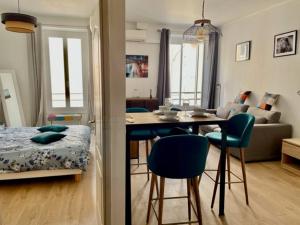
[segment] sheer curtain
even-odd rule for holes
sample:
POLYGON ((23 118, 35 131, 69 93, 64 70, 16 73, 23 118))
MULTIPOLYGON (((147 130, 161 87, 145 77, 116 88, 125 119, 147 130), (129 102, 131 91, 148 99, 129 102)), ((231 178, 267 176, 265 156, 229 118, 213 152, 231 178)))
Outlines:
POLYGON ((206 46, 205 50, 204 65, 203 73, 202 94, 201 107, 207 109, 211 108, 215 108, 216 88, 217 77, 218 57, 219 35, 218 33, 211 33, 209 37, 209 41, 206 46))
POLYGON ((33 104, 32 113, 32 126, 40 126, 45 124, 45 103, 43 75, 42 54, 42 30, 39 24, 35 32, 28 35, 28 41, 29 67, 29 71, 31 78, 31 91, 33 104))
POLYGON ((171 30, 163 28, 161 32, 160 46, 159 65, 158 77, 157 90, 157 95, 158 101, 160 105, 163 105, 164 103, 165 98, 169 98, 170 96, 170 84, 169 63, 169 45, 170 31, 171 30))

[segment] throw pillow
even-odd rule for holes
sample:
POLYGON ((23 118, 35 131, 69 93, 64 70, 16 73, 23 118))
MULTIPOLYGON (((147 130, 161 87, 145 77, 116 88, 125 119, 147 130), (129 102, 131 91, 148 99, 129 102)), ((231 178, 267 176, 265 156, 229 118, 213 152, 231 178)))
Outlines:
POLYGON ((279 97, 279 95, 277 94, 273 94, 266 92, 261 101, 256 107, 261 109, 270 111, 272 107, 277 101, 279 97))
POLYGON ((38 130, 41 132, 53 131, 54 132, 61 132, 67 129, 68 129, 68 127, 63 125, 46 125, 48 126, 44 126, 37 129, 38 130))
POLYGON ((49 131, 50 132, 45 132, 34 136, 34 137, 31 138, 31 141, 42 144, 48 144, 59 140, 66 136, 66 135, 60 133, 49 131))
POLYGON ((266 124, 267 123, 267 119, 264 117, 255 117, 255 124, 266 124))
POLYGON ((236 97, 234 101, 234 103, 240 104, 244 104, 246 100, 249 96, 251 93, 251 91, 241 91, 236 97))

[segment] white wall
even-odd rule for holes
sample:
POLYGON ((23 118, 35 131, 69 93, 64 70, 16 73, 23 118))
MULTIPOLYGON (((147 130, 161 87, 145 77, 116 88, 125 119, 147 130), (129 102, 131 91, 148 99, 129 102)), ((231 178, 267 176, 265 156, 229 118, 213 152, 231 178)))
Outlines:
MULTIPOLYGON (((159 61, 160 36, 160 32, 157 30, 164 28, 169 28, 172 34, 176 34, 178 33, 180 37, 184 30, 183 26, 168 25, 156 24, 152 24, 148 23, 146 31, 146 40, 143 42, 134 42, 126 41, 126 54, 131 55, 148 55, 148 78, 126 78, 126 97, 150 97, 150 89, 152 89, 152 96, 154 97, 156 96, 159 61)), ((130 22, 126 22, 126 29, 136 29, 136 23, 130 22)))
POLYGON ((152 89, 152 95, 156 97, 157 81, 158 74, 159 52, 159 44, 146 43, 138 42, 126 42, 126 55, 148 55, 148 78, 126 78, 126 97, 150 97, 150 89, 152 89))
MULTIPOLYGON (((15 70, 20 90, 21 98, 25 116, 26 125, 30 126, 32 121, 31 112, 32 114, 33 102, 31 97, 31 89, 32 89, 29 63, 28 56, 29 56, 27 42, 27 34, 22 34, 10 32, 6 31, 4 25, 0 24, 0 69, 10 69, 15 70)), ((58 25, 77 26, 86 26, 89 24, 89 20, 87 19, 67 18, 63 17, 53 17, 43 16, 37 15, 38 22, 44 24, 58 25)))
POLYGON ((30 91, 32 87, 30 81, 29 73, 28 60, 27 39, 26 34, 20 34, 6 31, 4 26, 0 23, 0 69, 8 69, 15 70, 17 78, 18 85, 20 89, 20 93, 26 121, 26 125, 30 125, 31 121, 31 114, 32 104, 31 93, 30 91))
POLYGON ((273 58, 273 49, 274 35, 294 30, 299 30, 300 26, 300 1, 297 0, 260 12, 256 14, 222 26, 223 37, 221 38, 220 57, 219 75, 222 86, 222 91, 221 98, 222 104, 233 99, 240 90, 251 90, 253 93, 248 102, 251 105, 256 105, 265 92, 277 93, 281 95, 277 105, 272 109, 282 111, 282 117, 280 121, 294 124, 294 136, 300 136, 300 103, 300 96, 296 94, 300 87, 300 53, 294 56, 290 56, 277 58, 273 58), (244 62, 235 62, 235 53, 236 43, 252 40, 252 45, 251 60, 244 62))

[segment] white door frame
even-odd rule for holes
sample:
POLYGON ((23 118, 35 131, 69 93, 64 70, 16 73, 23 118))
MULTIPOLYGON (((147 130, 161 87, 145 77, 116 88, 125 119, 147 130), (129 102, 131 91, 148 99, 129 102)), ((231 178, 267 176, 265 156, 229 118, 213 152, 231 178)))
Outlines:
POLYGON ((125 0, 100 0, 100 30, 101 42, 103 87, 104 97, 104 113, 103 117, 104 123, 104 141, 103 145, 104 151, 104 165, 105 169, 104 173, 105 185, 105 225, 125 225, 125 135, 125 103, 126 99, 125 95, 125 0))

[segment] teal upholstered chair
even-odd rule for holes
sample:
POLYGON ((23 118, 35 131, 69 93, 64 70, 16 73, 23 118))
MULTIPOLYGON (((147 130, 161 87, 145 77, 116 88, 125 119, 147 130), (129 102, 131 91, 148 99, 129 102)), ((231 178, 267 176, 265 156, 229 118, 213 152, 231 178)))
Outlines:
MULTIPOLYGON (((170 136, 172 134, 170 133, 172 129, 168 128, 160 128, 162 129, 157 129, 156 132, 157 136, 162 137, 170 136)), ((176 111, 178 112, 182 111, 180 108, 173 107, 172 106, 171 111, 176 111)), ((187 133, 192 133, 190 129, 187 127, 181 127, 185 129, 187 133)))
POLYGON ((187 191, 188 207, 189 223, 191 220, 191 189, 194 190, 196 200, 197 218, 200 224, 202 224, 198 181, 204 171, 208 152, 208 140, 205 136, 189 135, 177 135, 177 130, 173 136, 166 137, 159 139, 153 146, 148 161, 150 170, 152 171, 150 190, 147 215, 147 223, 149 222, 151 206, 153 198, 154 185, 158 183, 157 176, 160 176, 159 206, 158 219, 158 224, 162 225, 163 203, 163 199, 182 198, 180 197, 174 197, 164 198, 165 178, 178 179, 187 179, 187 191))
MULTIPOLYGON (((149 140, 151 144, 153 140, 157 135, 153 130, 144 129, 146 130, 134 130, 129 134, 130 136, 130 140, 133 141, 145 141, 146 145, 146 158, 148 158, 149 152, 149 140)), ((142 113, 149 112, 148 110, 144 108, 135 107, 133 108, 127 108, 126 111, 128 113, 142 113)), ((148 163, 145 164, 147 164, 147 177, 149 181, 149 175, 150 171, 149 170, 148 163)), ((138 159, 137 157, 138 162, 137 164, 138 166, 146 163, 141 163, 140 164, 139 157, 139 152, 138 154, 138 159)), ((138 174, 142 174, 140 173, 132 173, 133 175, 138 174)))
MULTIPOLYGON (((245 166, 244 151, 246 147, 248 147, 252 132, 255 119, 251 114, 241 113, 230 118, 228 123, 227 142, 227 151, 226 149, 227 161, 228 183, 229 188, 231 188, 231 180, 230 173, 231 175, 230 166, 230 152, 229 148, 235 148, 239 149, 240 153, 240 158, 243 176, 243 179, 240 179, 242 183, 244 183, 245 194, 247 206, 249 204, 248 195, 246 175, 245 166)), ((221 146, 222 134, 219 132, 212 132, 205 135, 210 143, 216 146, 221 146)), ((220 166, 218 166, 218 170, 216 178, 211 207, 213 207, 216 193, 219 180, 219 172, 220 166)), ((233 182, 236 183, 238 182, 233 182)))

